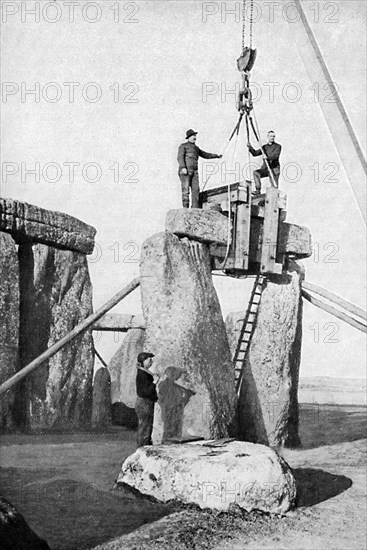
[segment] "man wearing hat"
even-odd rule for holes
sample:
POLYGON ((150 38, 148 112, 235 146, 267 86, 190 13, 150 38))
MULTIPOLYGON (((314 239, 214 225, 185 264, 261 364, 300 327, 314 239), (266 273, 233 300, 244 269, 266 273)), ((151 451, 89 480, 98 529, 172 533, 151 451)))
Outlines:
POLYGON ((222 155, 208 153, 200 149, 196 144, 196 140, 197 132, 189 128, 186 133, 186 142, 180 145, 177 158, 179 165, 179 171, 178 171, 181 183, 182 193, 182 203, 184 208, 189 208, 190 204, 190 187, 191 189, 191 208, 199 208, 199 194, 198 159, 200 157, 207 159, 222 158, 222 155))
POLYGON ((152 435, 154 415, 154 409, 155 403, 158 399, 153 374, 149 371, 152 365, 154 354, 147 352, 141 352, 137 358, 138 366, 136 380, 136 386, 137 396, 135 408, 139 422, 138 428, 137 445, 139 447, 146 445, 152 445, 152 435))

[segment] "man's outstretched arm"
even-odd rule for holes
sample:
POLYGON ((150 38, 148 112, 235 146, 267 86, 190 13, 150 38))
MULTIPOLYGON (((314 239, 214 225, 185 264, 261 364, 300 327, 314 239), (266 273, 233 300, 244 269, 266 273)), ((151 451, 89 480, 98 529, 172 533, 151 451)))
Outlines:
POLYGON ((206 152, 202 150, 198 147, 197 146, 197 150, 200 157, 207 159, 222 158, 222 155, 214 154, 206 152))

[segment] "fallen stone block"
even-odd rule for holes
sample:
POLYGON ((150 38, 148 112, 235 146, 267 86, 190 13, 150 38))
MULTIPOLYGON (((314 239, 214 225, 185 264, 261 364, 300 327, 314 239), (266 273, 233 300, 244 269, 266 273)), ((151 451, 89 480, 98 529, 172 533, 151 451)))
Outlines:
POLYGON ((237 441, 232 441, 216 445, 215 441, 176 445, 166 445, 141 447, 123 463, 117 483, 127 485, 146 495, 150 495, 163 502, 174 500, 198 505, 201 509, 208 508, 219 510, 227 510, 234 504, 247 511, 256 510, 282 515, 294 507, 296 498, 296 482, 287 463, 274 451, 266 446, 237 441))
POLYGON ((180 237, 186 237, 189 239, 209 244, 213 243, 226 244, 228 237, 228 218, 222 214, 213 210, 191 209, 179 209, 167 211, 166 219, 166 230, 180 237))
POLYGON ((0 495, 0 548, 3 550, 50 550, 50 548, 46 541, 40 538, 29 526, 22 515, 17 510, 9 501, 0 495))

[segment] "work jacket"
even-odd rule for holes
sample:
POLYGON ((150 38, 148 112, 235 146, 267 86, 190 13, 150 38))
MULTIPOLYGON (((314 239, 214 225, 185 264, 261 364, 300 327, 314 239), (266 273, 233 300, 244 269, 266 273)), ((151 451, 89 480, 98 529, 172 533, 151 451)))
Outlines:
POLYGON ((148 399, 155 402, 158 400, 156 389, 156 385, 153 380, 154 380, 153 376, 146 370, 138 367, 137 371, 136 380, 136 392, 139 397, 148 399))
POLYGON ((186 168, 188 172, 193 172, 198 170, 198 158, 201 157, 207 159, 215 158, 219 158, 219 155, 205 152, 199 148, 196 144, 190 142, 186 142, 181 144, 178 150, 178 155, 177 159, 179 164, 179 173, 181 172, 182 168, 186 168))
MULTIPOLYGON (((269 162, 269 164, 272 169, 280 166, 279 158, 281 151, 281 145, 275 142, 271 144, 265 144, 263 147, 264 152, 269 162)), ((253 157, 254 156, 260 156, 262 153, 261 149, 256 150, 250 145, 249 149, 253 157)), ((265 161, 261 168, 267 168, 265 161)))

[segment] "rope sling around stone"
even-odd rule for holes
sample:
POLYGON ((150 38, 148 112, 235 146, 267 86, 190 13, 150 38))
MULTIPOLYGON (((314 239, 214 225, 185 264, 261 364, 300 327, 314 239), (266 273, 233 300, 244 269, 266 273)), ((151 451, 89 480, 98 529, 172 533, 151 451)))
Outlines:
POLYGON ((0 398, 17 383, 54 355, 62 348, 84 332, 100 318, 140 285, 140 278, 138 277, 134 279, 100 308, 85 319, 71 331, 64 336, 63 338, 54 344, 30 363, 7 380, 7 381, 0 385, 0 398))

